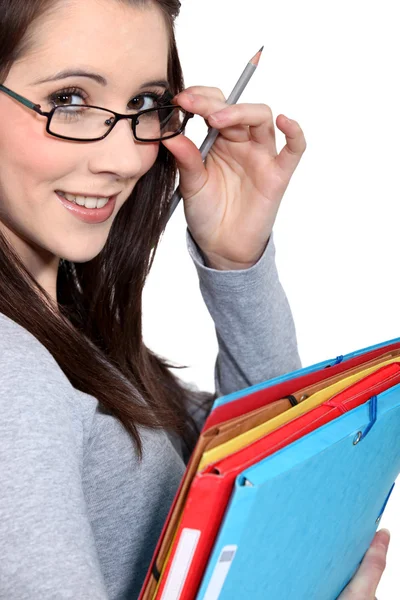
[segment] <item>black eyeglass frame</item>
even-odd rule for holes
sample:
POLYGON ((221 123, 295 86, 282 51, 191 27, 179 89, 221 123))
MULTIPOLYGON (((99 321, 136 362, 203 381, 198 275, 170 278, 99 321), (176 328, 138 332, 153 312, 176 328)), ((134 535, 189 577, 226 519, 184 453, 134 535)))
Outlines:
POLYGON ((5 86, 0 83, 0 91, 3 91, 10 96, 30 109, 47 118, 46 131, 51 135, 57 138, 80 142, 90 142, 102 140, 109 134, 118 122, 123 119, 132 119, 132 130, 135 140, 142 142, 154 142, 169 139, 183 133, 189 119, 195 115, 178 106, 171 104, 162 106, 158 108, 146 109, 135 114, 131 115, 126 115, 118 113, 110 109, 91 105, 67 105, 70 106, 84 106, 87 108, 95 108, 106 111, 115 115, 115 119, 110 128, 103 136, 97 138, 83 139, 69 137, 56 134, 50 131, 50 125, 54 112, 59 108, 66 108, 64 107, 54 107, 51 111, 47 112, 42 111, 40 104, 36 104, 5 86), (178 131, 166 137, 151 139, 144 139, 137 137, 136 133, 137 119, 143 114, 157 111, 161 109, 167 109, 172 108, 178 109, 185 114, 183 121, 178 131))

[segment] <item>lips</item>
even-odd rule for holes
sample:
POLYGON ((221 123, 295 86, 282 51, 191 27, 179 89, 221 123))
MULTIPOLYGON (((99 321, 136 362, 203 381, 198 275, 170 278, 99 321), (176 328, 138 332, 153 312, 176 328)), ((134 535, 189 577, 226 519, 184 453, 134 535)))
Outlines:
POLYGON ((56 195, 61 203, 68 211, 71 215, 84 222, 91 224, 101 223, 109 219, 114 211, 116 204, 116 197, 114 196, 101 208, 87 208, 78 204, 73 203, 62 195, 56 192, 56 195))

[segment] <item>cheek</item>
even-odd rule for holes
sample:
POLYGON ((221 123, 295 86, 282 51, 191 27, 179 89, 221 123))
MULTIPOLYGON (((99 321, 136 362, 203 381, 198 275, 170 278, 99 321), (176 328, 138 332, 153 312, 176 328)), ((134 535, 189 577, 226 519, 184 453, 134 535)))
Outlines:
MULTIPOLYGON (((55 177, 68 166, 68 152, 60 152, 60 143, 63 140, 58 140, 49 136, 40 127, 31 127, 26 126, 22 129, 17 128, 14 134, 7 133, 6 140, 2 137, 2 141, 0 144, 0 152, 1 156, 8 156, 14 167, 18 169, 28 180, 44 180, 55 177)), ((73 159, 71 154, 71 164, 73 159)))
POLYGON ((30 161, 33 168, 46 177, 47 175, 52 178, 63 174, 67 170, 74 168, 76 166, 78 154, 72 142, 59 139, 49 135, 44 131, 31 131, 29 137, 29 143, 35 152, 25 153, 26 159, 30 161))
POLYGON ((159 143, 153 143, 155 144, 150 144, 143 146, 142 163, 142 171, 141 175, 143 175, 150 170, 156 161, 158 155, 159 147, 159 143))

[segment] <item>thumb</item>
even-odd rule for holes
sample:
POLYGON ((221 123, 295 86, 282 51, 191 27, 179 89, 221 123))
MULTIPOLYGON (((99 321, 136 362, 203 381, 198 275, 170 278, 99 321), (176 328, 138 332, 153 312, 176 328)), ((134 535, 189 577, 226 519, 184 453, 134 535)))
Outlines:
POLYGON ((339 596, 338 600, 364 600, 362 599, 374 600, 376 591, 386 565, 386 557, 388 549, 390 537, 390 532, 386 529, 381 529, 376 533, 370 546, 365 554, 361 563, 352 579, 339 596))
POLYGON ((183 135, 180 135, 167 140, 162 140, 163 145, 174 155, 179 171, 180 178, 179 181, 179 186, 182 197, 186 200, 200 191, 207 181, 208 175, 200 152, 194 143, 183 135))

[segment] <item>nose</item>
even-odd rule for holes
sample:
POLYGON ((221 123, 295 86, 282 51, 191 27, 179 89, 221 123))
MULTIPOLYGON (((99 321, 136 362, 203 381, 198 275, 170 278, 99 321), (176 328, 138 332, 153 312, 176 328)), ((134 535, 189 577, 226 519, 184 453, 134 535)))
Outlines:
POLYGON ((93 148, 90 153, 90 167, 93 172, 105 171, 115 173, 122 178, 132 178, 142 173, 145 155, 148 153, 148 144, 136 141, 133 134, 132 127, 132 121, 129 119, 122 119, 116 123, 114 127, 105 138, 94 143, 93 148))

